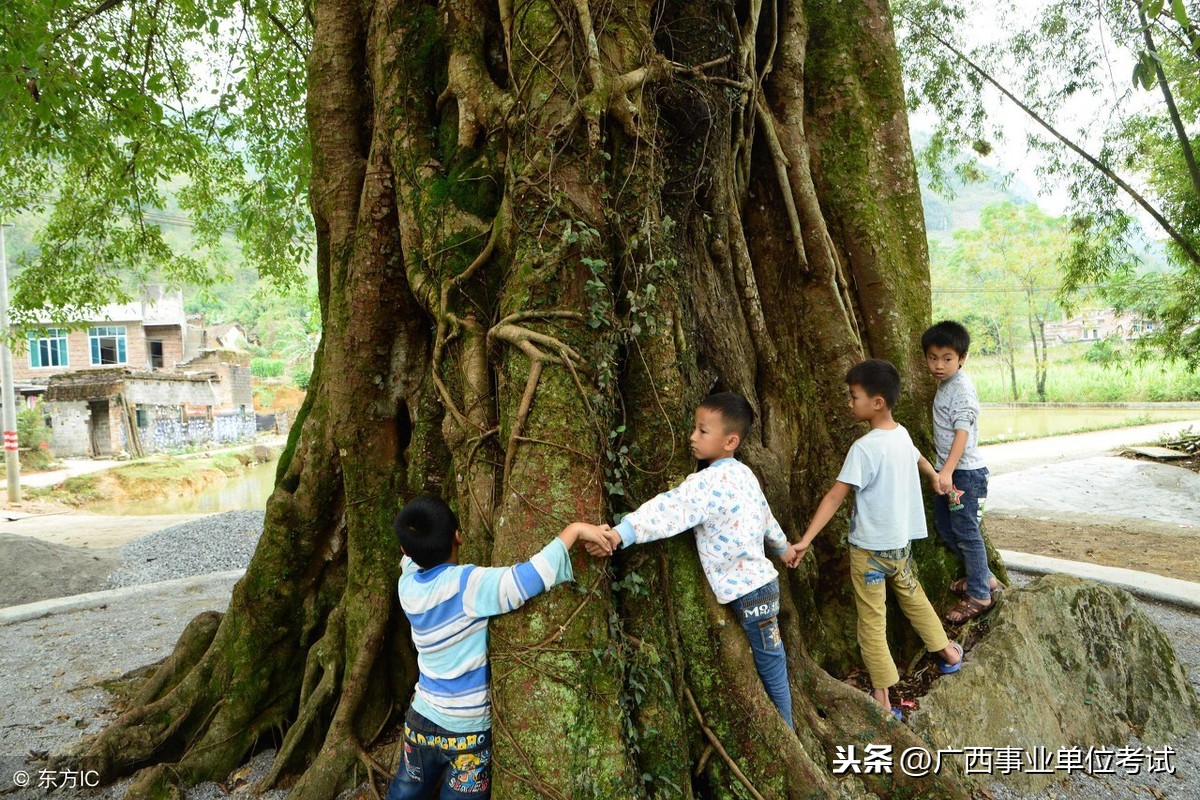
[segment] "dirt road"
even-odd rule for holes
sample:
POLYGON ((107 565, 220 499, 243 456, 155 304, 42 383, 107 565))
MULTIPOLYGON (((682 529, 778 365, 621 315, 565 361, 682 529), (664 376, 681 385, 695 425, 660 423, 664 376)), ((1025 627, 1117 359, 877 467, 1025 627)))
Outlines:
POLYGON ((1189 423, 1169 423, 985 446, 983 454, 992 473, 987 504, 986 528, 994 544, 1003 549, 1143 571, 1178 579, 1200 582, 1200 551, 1194 546, 1200 533, 1200 474, 1177 466, 1126 459, 1111 454, 1120 447, 1151 442, 1189 427, 1200 428, 1200 421, 1189 423))

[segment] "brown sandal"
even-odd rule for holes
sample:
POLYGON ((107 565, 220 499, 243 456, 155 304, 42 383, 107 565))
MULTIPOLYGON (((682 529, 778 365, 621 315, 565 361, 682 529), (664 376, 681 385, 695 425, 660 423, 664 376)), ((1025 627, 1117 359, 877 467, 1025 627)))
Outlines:
POLYGON ((947 622, 953 625, 960 625, 992 609, 995 604, 994 600, 987 603, 967 595, 960 602, 947 612, 945 618, 947 622))
MULTIPOLYGON (((963 576, 952 581, 948 588, 950 592, 957 595, 964 596, 967 594, 967 577, 963 576)), ((1004 586, 992 575, 989 585, 990 590, 993 594, 1003 590, 1004 586)))

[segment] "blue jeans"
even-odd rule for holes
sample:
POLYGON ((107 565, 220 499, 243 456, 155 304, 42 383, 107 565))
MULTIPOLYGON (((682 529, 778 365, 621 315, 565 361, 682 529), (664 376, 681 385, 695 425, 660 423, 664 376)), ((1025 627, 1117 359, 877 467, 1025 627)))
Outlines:
POLYGON ((988 491, 988 470, 984 468, 970 470, 954 470, 952 479, 954 487, 962 493, 959 499, 960 508, 951 511, 948 495, 939 495, 934 497, 934 512, 935 526, 941 538, 965 566, 967 581, 967 593, 976 599, 986 601, 991 597, 990 583, 991 575, 987 560, 987 555, 980 528, 980 524, 988 491))
POLYGON ((437 725, 410 708, 406 716, 402 757, 387 792, 386 800, 433 800, 486 800, 490 797, 491 757, 491 729, 467 734, 452 732, 437 725))
POLYGON ((749 640, 758 673, 770 698, 790 728, 793 726, 792 708, 785 653, 778 623, 779 601, 779 588, 777 579, 730 603, 738 616, 749 640))

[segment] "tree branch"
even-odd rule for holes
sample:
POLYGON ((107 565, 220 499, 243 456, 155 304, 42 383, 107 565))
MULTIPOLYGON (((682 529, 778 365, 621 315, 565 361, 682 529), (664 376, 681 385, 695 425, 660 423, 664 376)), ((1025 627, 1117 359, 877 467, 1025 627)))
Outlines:
POLYGON ((1030 107, 1018 99, 1015 95, 966 55, 932 30, 905 16, 908 23, 943 46, 985 81, 993 86, 1038 124, 1069 149, 1105 176, 1122 190, 1139 206, 1148 213, 1175 242, 1194 264, 1200 266, 1200 254, 1189 240, 1172 225, 1157 208, 1148 201, 1125 180, 1111 169, 1060 132, 1030 107))
POLYGON ((308 54, 295 37, 273 10, 268 10, 268 16, 273 25, 277 28, 280 33, 284 35, 294 48, 301 59, 306 59, 308 54))
POLYGON ((1162 93, 1186 163, 1195 193, 1200 198, 1200 173, 1190 140, 1178 110, 1151 32, 1143 12, 1139 5, 1139 16, 1147 48, 1152 57, 1159 86, 1162 93))
POLYGON ((94 8, 82 15, 68 22, 67 26, 55 34, 52 41, 56 43, 63 37, 85 23, 105 12, 123 4, 125 0, 105 0, 94 8))

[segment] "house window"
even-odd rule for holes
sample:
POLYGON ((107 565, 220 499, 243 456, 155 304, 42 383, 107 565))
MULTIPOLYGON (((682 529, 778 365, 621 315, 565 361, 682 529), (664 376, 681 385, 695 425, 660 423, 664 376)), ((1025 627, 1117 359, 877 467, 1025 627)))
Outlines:
POLYGON ((46 329, 41 335, 31 332, 28 337, 30 362, 30 366, 34 368, 57 367, 68 367, 67 330, 63 329, 46 329))
POLYGON ((147 340, 149 350, 150 360, 150 365, 152 369, 161 369, 164 367, 163 344, 162 340, 147 340))
POLYGON ((136 425, 139 428, 145 428, 149 427, 149 417, 147 411, 144 409, 139 407, 135 409, 136 425))
POLYGON ((94 327, 89 329, 89 335, 91 358, 91 365, 104 365, 123 364, 127 363, 126 344, 126 328, 122 326, 110 326, 106 327, 94 327))

